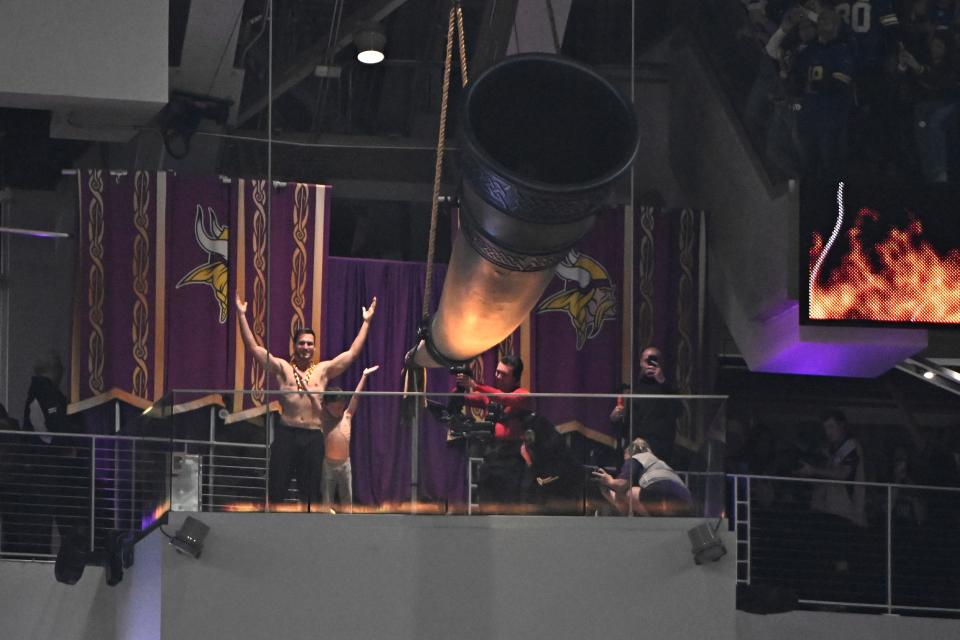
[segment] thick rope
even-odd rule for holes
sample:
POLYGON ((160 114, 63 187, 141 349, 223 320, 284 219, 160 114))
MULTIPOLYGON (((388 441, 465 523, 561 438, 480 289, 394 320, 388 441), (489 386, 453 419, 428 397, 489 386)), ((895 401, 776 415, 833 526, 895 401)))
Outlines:
POLYGON ((436 232, 439 209, 439 197, 445 148, 446 127, 448 108, 450 77, 452 72, 453 36, 456 23, 459 39, 459 50, 462 86, 467 85, 467 62, 462 9, 458 1, 451 6, 449 15, 441 100, 441 106, 432 200, 431 214, 427 254, 422 316, 425 321, 429 316, 432 297, 432 281, 436 242, 436 232))
POLYGON ((449 15, 441 99, 441 105, 432 199, 431 217, 427 253, 422 317, 426 319, 429 315, 432 295, 432 287, 433 265, 435 252, 436 230, 439 207, 439 198, 445 142, 449 89, 452 61, 452 46, 455 21, 455 7, 451 7, 449 15))
POLYGON ((465 87, 468 83, 467 58, 462 7, 458 1, 456 4, 456 13, 458 33, 458 38, 462 86, 465 87))

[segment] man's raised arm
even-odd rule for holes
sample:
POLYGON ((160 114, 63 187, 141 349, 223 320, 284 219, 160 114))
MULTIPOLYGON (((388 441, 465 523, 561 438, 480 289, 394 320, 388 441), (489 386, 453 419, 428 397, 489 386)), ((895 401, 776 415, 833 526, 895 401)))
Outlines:
POLYGON ((251 330, 246 317, 246 312, 248 303, 241 300, 238 294, 235 299, 235 305, 238 312, 238 318, 241 336, 247 350, 250 351, 253 357, 265 370, 269 370, 275 372, 280 370, 281 366, 276 358, 271 355, 265 348, 257 343, 256 339, 251 330))
POLYGON ((363 389, 367 376, 379 369, 379 365, 364 369, 364 370, 349 404, 346 410, 347 414, 351 415, 355 414, 359 404, 360 397, 360 393, 363 389))
POLYGON ((356 337, 348 350, 342 353, 331 360, 327 373, 327 380, 332 379, 343 373, 357 358, 360 354, 362 350, 368 334, 370 322, 375 312, 378 299, 374 296, 369 307, 362 307, 362 312, 363 322, 359 331, 356 337))

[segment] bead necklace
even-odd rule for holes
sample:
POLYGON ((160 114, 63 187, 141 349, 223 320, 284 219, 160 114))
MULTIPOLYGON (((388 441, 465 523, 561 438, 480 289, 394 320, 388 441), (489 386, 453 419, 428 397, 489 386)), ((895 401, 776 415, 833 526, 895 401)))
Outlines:
POLYGON ((307 369, 301 372, 295 363, 293 359, 291 359, 291 364, 293 368, 294 374, 298 389, 301 392, 307 392, 307 384, 310 380, 315 369, 320 363, 314 363, 307 369))

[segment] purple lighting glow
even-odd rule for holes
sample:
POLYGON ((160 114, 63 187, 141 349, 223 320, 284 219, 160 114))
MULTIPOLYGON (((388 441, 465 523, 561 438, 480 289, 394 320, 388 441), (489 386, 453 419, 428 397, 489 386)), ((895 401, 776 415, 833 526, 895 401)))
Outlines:
POLYGON ((760 338, 744 356, 750 369, 757 372, 854 377, 872 377, 882 374, 903 360, 926 348, 927 332, 921 329, 821 326, 799 325, 799 302, 792 301, 779 313, 754 324, 755 337, 760 338))
POLYGON ((62 232, 35 230, 11 227, 0 226, 0 233, 6 233, 14 235, 21 235, 30 237, 47 238, 69 238, 70 234, 62 232))

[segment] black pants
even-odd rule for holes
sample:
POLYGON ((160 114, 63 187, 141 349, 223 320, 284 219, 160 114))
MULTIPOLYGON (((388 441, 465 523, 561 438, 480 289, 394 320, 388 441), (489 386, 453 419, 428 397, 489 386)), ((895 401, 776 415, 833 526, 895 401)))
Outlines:
POLYGON ((521 501, 521 483, 525 464, 519 453, 511 454, 496 453, 484 457, 484 462, 480 469, 478 481, 481 509, 485 513, 501 513, 508 512, 521 501))
POLYGON ((650 516, 693 516, 693 507, 691 494, 685 485, 671 480, 659 480, 640 490, 639 500, 650 516))
POLYGON ((291 478, 297 478, 299 498, 311 505, 321 504, 322 470, 325 449, 323 432, 319 429, 309 429, 277 424, 274 429, 274 440, 270 449, 269 476, 269 496, 271 502, 281 502, 286 499, 291 478))

